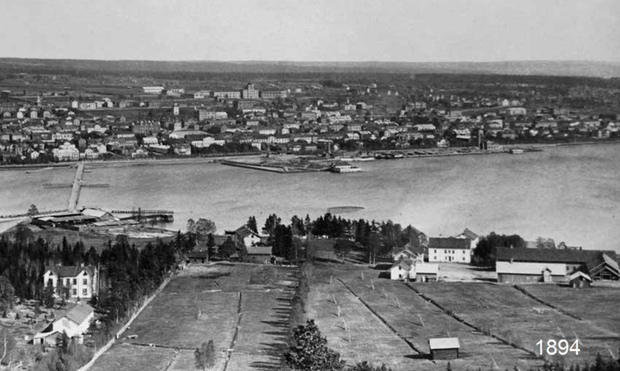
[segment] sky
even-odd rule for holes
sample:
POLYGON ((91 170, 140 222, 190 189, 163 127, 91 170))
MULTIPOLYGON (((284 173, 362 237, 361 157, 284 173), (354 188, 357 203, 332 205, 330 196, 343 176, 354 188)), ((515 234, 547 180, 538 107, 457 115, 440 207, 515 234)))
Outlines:
POLYGON ((410 62, 547 60, 620 61, 620 0, 216 0, 3 0, 0 21, 4 34, 0 39, 0 57, 129 60, 212 60, 235 61, 255 60, 278 61, 387 61, 410 62))

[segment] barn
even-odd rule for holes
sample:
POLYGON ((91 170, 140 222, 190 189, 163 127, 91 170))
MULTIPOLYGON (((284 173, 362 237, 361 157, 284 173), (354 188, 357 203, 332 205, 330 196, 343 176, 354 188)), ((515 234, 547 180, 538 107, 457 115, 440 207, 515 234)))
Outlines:
POLYGON ((496 269, 498 282, 507 283, 565 282, 569 281, 568 276, 577 271, 585 272, 592 280, 620 280, 620 272, 614 251, 586 250, 558 249, 518 248, 504 248, 498 247, 496 251, 496 269))
POLYGON ((433 338, 429 339, 429 347, 432 360, 448 360, 455 359, 459 358, 460 344, 458 338, 453 337, 451 338, 433 338))

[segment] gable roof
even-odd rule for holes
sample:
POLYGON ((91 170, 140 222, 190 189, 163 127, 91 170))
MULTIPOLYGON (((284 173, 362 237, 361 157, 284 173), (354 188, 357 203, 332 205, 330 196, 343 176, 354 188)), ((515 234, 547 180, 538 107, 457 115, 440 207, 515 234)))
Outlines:
POLYGON ((605 253, 602 253, 585 263, 588 270, 588 272, 595 275, 598 271, 602 270, 606 267, 614 273, 620 278, 620 268, 617 261, 611 258, 605 253))
POLYGON ((478 235, 472 231, 467 228, 458 236, 462 236, 468 239, 473 240, 474 240, 480 237, 478 235))
POLYGON ((429 346, 431 350, 448 349, 456 349, 460 348, 459 339, 455 337, 451 337, 453 338, 433 338, 429 339, 429 346))
POLYGON ((580 271, 576 271, 567 277, 571 281, 579 277, 582 277, 588 281, 592 282, 592 281, 591 277, 584 273, 580 271))
POLYGON ((82 324, 95 310, 87 304, 78 304, 73 307, 67 311, 63 317, 64 317, 78 324, 82 324))
POLYGON ((542 249, 532 248, 510 248, 498 247, 496 253, 496 261, 503 261, 535 262, 554 263, 565 263, 584 264, 599 258, 601 254, 607 255, 610 260, 615 260, 617 254, 613 251, 587 250, 542 249))
POLYGON ((467 239, 463 239, 452 237, 431 237, 429 240, 429 249, 471 249, 471 242, 467 239))
POLYGON ((234 231, 235 234, 242 238, 252 235, 259 237, 260 237, 259 234, 251 230, 247 225, 244 225, 234 231))
POLYGON ((413 261, 410 259, 401 257, 399 260, 394 263, 390 269, 391 270, 399 267, 407 271, 410 271, 413 264, 413 261))
POLYGON ((50 266, 46 268, 46 272, 50 271, 56 274, 60 278, 72 277, 76 277, 83 271, 87 271, 92 277, 95 273, 97 269, 93 266, 50 266))

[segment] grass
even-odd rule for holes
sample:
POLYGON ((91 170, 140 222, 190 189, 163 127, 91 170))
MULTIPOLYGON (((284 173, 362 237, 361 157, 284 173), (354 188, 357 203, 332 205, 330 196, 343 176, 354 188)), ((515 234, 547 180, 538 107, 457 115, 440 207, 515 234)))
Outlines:
MULTIPOLYGON (((161 349, 176 352, 174 357, 167 358, 170 370, 195 369, 193 350, 204 341, 213 340, 217 353, 215 370, 223 370, 230 352, 227 370, 242 370, 256 368, 279 369, 281 353, 286 349, 292 298, 296 285, 296 274, 294 269, 279 267, 269 267, 257 265, 224 263, 209 266, 197 265, 188 267, 180 276, 173 279, 163 291, 145 309, 126 332, 121 342, 106 353, 107 357, 121 357, 128 352, 127 347, 141 353, 141 349, 161 349), (127 335, 138 335, 136 339, 128 339, 127 335)), ((139 364, 145 369, 156 369, 164 362, 154 357, 152 365, 147 358, 139 364)), ((100 370, 114 370, 119 368, 103 366, 104 358, 96 363, 100 370)))
POLYGON ((351 269, 347 266, 340 266, 316 265, 309 279, 310 287, 307 303, 307 317, 315 320, 321 331, 322 335, 327 338, 329 346, 340 353, 345 360, 350 364, 362 361, 367 361, 377 365, 384 363, 395 371, 400 370, 423 370, 438 369, 430 361, 417 359, 419 355, 403 340, 379 319, 336 278, 340 278, 346 281, 350 279, 360 279, 359 268, 351 269), (329 278, 330 274, 334 276, 331 285, 329 278), (341 309, 341 315, 338 317, 338 305, 341 309))
POLYGON ((601 327, 610 329, 619 328, 620 320, 620 312, 618 309, 620 302, 620 289, 607 287, 593 287, 589 289, 574 289, 566 286, 532 285, 522 285, 521 287, 534 296, 556 307, 593 323, 601 327))
POLYGON ((89 370, 92 371, 108 371, 113 370, 136 371, 150 370, 157 371, 162 371, 166 370, 168 365, 173 359, 175 354, 175 350, 162 348, 148 347, 139 347, 126 344, 122 344, 114 347, 112 351, 108 351, 101 357, 97 361, 89 370))
POLYGON ((428 339, 440 337, 458 337, 461 345, 460 354, 460 359, 452 361, 451 365, 458 369, 474 369, 478 367, 486 368, 492 366, 496 363, 503 369, 511 369, 516 366, 522 369, 534 366, 540 366, 541 362, 526 352, 501 343, 496 339, 475 331, 470 327, 458 321, 434 305, 425 300, 402 283, 385 279, 373 280, 375 287, 374 291, 370 287, 368 281, 353 278, 346 281, 347 285, 375 312, 417 349, 430 357, 430 350, 428 346, 428 339))
MULTIPOLYGON (((605 356, 609 355, 608 346, 616 350, 620 344, 617 333, 601 328, 588 321, 579 321, 533 299, 508 285, 459 283, 423 284, 416 283, 411 285, 450 312, 485 332, 495 335, 502 339, 534 352, 538 341, 552 339, 558 340, 565 338, 571 342, 575 339, 573 332, 577 333, 582 344, 581 353, 577 356, 571 353, 561 359, 566 362, 578 362, 593 361, 598 352, 605 356)), ((571 300, 581 303, 575 306, 584 308, 588 305, 594 306, 588 299, 574 295, 571 300)), ((553 290, 553 285, 539 287, 541 297, 546 290, 553 290)), ((614 328, 618 328, 618 322, 612 320, 614 328)))

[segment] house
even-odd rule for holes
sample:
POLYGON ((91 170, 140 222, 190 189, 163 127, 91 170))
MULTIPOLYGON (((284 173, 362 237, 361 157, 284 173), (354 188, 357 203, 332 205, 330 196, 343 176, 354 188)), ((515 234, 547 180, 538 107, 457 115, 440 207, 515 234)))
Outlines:
POLYGON ((414 268, 414 264, 413 260, 406 258, 402 257, 397 261, 395 262, 389 270, 390 272, 390 279, 395 280, 407 280, 411 278, 412 272, 414 268))
POLYGON ((233 235, 236 240, 247 248, 255 246, 263 240, 260 235, 252 230, 246 225, 245 225, 232 232, 228 231, 227 230, 226 234, 233 235))
POLYGON ((88 305, 83 303, 78 303, 67 311, 64 315, 51 324, 40 333, 36 334, 33 339, 33 344, 41 344, 46 343, 50 345, 55 345, 56 341, 56 336, 60 334, 65 333, 71 338, 80 336, 87 331, 94 316, 94 309, 88 305))
POLYGON ((592 280, 588 275, 580 271, 576 271, 568 277, 570 287, 575 288, 588 288, 591 286, 592 280))
POLYGON ((585 273, 593 280, 620 280, 620 272, 615 251, 549 249, 527 248, 515 249, 498 247, 496 253, 496 269, 498 277, 498 282, 504 283, 535 282, 565 282, 569 280, 570 275, 578 271, 585 273))
POLYGON ((201 250, 199 251, 193 251, 189 254, 187 259, 187 263, 191 263, 204 264, 208 262, 209 260, 208 251, 205 251, 201 250))
POLYGON ((264 264, 268 264, 271 262, 272 252, 272 246, 256 246, 251 248, 247 249, 247 255, 245 261, 249 263, 264 264))
POLYGON ((471 261, 472 248, 471 250, 472 242, 466 238, 447 237, 447 238, 440 237, 430 238, 429 241, 428 250, 429 262, 450 262, 465 263, 469 264, 471 261))
POLYGON ((89 299, 98 292, 98 271, 96 267, 92 266, 51 266, 46 268, 43 278, 43 284, 46 286, 51 284, 54 288, 54 293, 59 283, 69 289, 69 294, 72 299, 89 299))
POLYGON ((394 261, 398 261, 402 258, 406 258, 415 261, 422 261, 423 263, 424 252, 422 248, 419 249, 411 248, 409 244, 407 244, 401 248, 397 248, 392 251, 392 257, 394 261))
POLYGON ((430 338, 429 341, 429 348, 431 355, 431 360, 444 360, 455 359, 459 358, 460 343, 458 338, 430 338))

